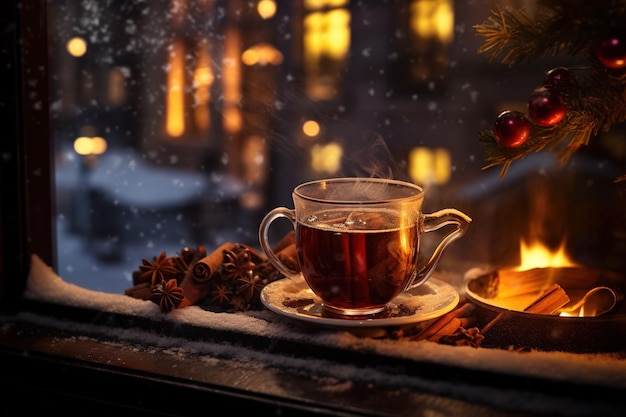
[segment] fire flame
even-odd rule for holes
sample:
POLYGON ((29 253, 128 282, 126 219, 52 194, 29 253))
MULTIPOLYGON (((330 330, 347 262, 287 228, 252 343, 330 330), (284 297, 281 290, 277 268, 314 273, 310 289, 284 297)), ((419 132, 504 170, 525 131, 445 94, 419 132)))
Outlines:
POLYGON ((520 242, 520 246, 521 260, 520 265, 514 269, 518 271, 523 271, 535 268, 560 267, 567 267, 578 266, 568 256, 565 250, 565 243, 563 242, 556 251, 552 251, 541 242, 539 241, 534 241, 529 244, 522 239, 520 242))

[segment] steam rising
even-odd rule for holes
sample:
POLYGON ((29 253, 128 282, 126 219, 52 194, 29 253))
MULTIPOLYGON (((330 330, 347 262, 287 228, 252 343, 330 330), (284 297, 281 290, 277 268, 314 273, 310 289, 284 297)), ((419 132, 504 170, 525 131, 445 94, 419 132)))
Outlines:
POLYGON ((409 182, 410 181, 408 176, 395 159, 382 137, 376 134, 370 134, 352 143, 345 144, 345 150, 341 169, 338 176, 349 177, 379 178, 400 180, 409 182))

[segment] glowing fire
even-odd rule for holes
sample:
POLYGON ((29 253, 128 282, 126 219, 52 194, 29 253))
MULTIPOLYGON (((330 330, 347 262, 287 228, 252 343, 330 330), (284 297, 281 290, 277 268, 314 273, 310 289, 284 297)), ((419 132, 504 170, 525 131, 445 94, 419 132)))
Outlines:
POLYGON ((556 251, 552 251, 541 242, 537 241, 533 241, 531 244, 527 244, 523 239, 520 243, 521 261, 519 266, 514 269, 518 271, 523 271, 535 268, 562 267, 568 267, 577 266, 577 264, 570 260, 565 250, 565 244, 561 243, 560 247, 556 251))

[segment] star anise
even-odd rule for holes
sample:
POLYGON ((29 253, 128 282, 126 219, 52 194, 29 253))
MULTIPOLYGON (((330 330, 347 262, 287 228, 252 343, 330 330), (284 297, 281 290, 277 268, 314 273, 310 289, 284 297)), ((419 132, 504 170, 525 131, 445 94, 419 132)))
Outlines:
POLYGON ((224 252, 224 261, 222 267, 222 277, 225 279, 236 279, 246 275, 248 271, 254 270, 255 266, 251 259, 251 256, 248 249, 243 245, 239 245, 232 250, 224 252))
POLYGON ((257 264, 255 268, 255 273, 264 278, 267 279, 268 283, 284 278, 284 275, 273 266, 269 261, 266 260, 262 262, 257 264))
POLYGON ((176 279, 171 279, 167 281, 163 280, 154 287, 152 291, 152 295, 150 296, 150 300, 157 304, 162 312, 167 313, 177 308, 183 300, 184 296, 182 288, 177 285, 176 279))
POLYGON ((138 278, 140 282, 150 282, 153 287, 158 284, 163 280, 167 281, 176 275, 177 271, 171 258, 168 258, 164 250, 158 257, 153 257, 153 260, 142 259, 142 265, 139 266, 140 273, 138 278))
POLYGON ((237 294, 243 296, 246 301, 250 302, 254 302, 258 301, 259 295, 261 291, 267 282, 258 275, 254 274, 252 270, 248 270, 245 274, 239 276, 236 281, 237 289, 237 294))
POLYGON ((236 311, 244 311, 248 310, 250 306, 243 297, 239 296, 240 295, 236 295, 231 299, 230 304, 236 311))
POLYGON ((456 332, 450 335, 443 336, 439 341, 439 343, 448 345, 465 346, 480 347, 485 336, 481 334, 478 328, 474 327, 469 329, 467 329, 460 327, 456 332))
POLYGON ((221 306, 227 306, 230 302, 233 295, 230 285, 223 283, 219 283, 214 286, 211 295, 211 301, 221 306))
POLYGON ((202 245, 198 245, 195 250, 191 248, 187 247, 183 248, 180 255, 187 264, 188 265, 192 265, 198 260, 206 256, 207 254, 206 248, 202 245))

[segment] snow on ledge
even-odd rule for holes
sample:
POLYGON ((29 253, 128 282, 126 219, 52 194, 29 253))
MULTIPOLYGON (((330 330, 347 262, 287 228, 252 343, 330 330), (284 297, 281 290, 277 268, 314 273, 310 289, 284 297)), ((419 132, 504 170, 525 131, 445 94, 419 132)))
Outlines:
POLYGON ((237 313, 215 313, 193 306, 173 311, 168 314, 163 314, 155 303, 127 296, 97 292, 66 282, 37 256, 33 254, 24 298, 29 299, 132 316, 139 316, 221 330, 228 330, 273 338, 277 338, 351 350, 364 350, 386 356, 419 361, 423 361, 471 369, 556 380, 617 388, 626 388, 626 360, 609 354, 577 354, 565 352, 520 352, 464 346, 448 346, 426 341, 404 341, 358 337, 349 332, 322 329, 312 333, 301 330, 296 322, 279 316, 269 311, 237 313))

